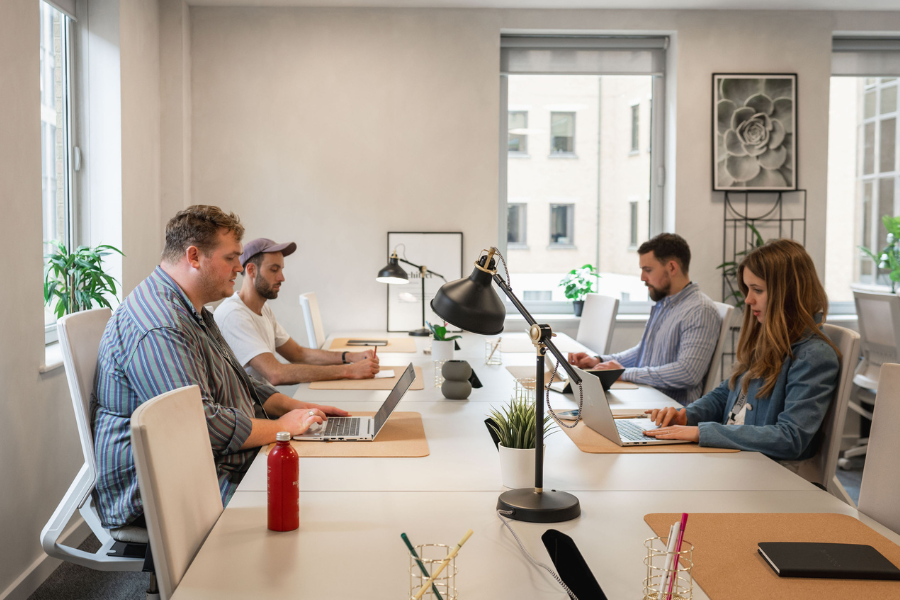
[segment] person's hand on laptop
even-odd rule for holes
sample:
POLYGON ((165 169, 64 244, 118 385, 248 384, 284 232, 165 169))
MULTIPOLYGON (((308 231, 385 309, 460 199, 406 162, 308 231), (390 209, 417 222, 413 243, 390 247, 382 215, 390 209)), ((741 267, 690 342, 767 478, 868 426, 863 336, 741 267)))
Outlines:
POLYGON ((586 353, 581 352, 577 353, 568 353, 568 363, 582 369, 586 369, 595 368, 600 362, 599 358, 593 357, 586 353))
POLYGON ((373 378, 380 370, 378 359, 373 357, 357 361, 345 366, 346 379, 368 379, 373 378))
POLYGON ((343 417, 351 416, 349 412, 332 406, 315 404, 316 403, 303 402, 303 410, 307 411, 314 410, 317 414, 321 412, 321 415, 326 421, 328 416, 343 417))
POLYGON ((654 409, 646 411, 645 414, 649 414, 651 419, 658 427, 657 429, 645 430, 643 434, 657 439, 666 440, 685 440, 695 442, 699 442, 699 427, 695 426, 687 426, 687 421, 686 412, 683 408, 679 410, 672 407, 667 407, 663 409, 654 409))
POLYGON ((281 416, 277 421, 281 430, 290 432, 292 436, 303 434, 315 423, 323 423, 326 419, 325 413, 320 410, 309 407, 305 408, 292 410, 281 416))
POLYGON ((603 362, 599 362, 591 369, 596 370, 608 370, 625 369, 621 364, 614 360, 603 362))

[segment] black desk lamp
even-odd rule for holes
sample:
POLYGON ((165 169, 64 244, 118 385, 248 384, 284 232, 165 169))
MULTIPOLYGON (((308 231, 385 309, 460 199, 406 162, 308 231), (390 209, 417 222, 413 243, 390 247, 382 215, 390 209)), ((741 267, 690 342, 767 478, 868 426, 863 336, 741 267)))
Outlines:
POLYGON ((530 336, 536 350, 536 383, 535 426, 535 487, 507 491, 499 496, 497 508, 515 520, 543 523, 567 521, 578 517, 581 513, 579 501, 574 495, 564 492, 543 490, 543 405, 545 353, 549 350, 566 371, 573 385, 581 384, 581 379, 551 341, 552 331, 547 324, 538 324, 512 291, 508 284, 497 273, 493 256, 498 250, 493 247, 475 263, 475 269, 468 278, 444 284, 431 302, 432 311, 448 322, 464 330, 484 335, 496 335, 503 331, 506 310, 499 296, 492 288, 492 280, 502 290, 530 325, 530 336))
POLYGON ((442 279, 446 282, 446 279, 441 275, 428 269, 424 266, 415 264, 398 257, 395 250, 390 257, 388 265, 381 269, 376 277, 377 282, 389 284, 405 284, 409 283, 409 278, 405 270, 400 267, 398 262, 401 261, 413 267, 417 268, 420 272, 422 299, 422 328, 409 331, 409 336, 419 336, 423 337, 431 335, 431 331, 426 327, 425 310, 425 274, 429 273, 442 279))

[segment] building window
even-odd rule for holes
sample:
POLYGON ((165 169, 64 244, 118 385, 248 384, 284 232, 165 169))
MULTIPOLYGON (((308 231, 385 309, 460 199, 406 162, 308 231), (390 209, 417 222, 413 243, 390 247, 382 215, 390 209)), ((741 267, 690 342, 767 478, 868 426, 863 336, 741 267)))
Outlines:
POLYGON ((638 219, 639 217, 638 202, 634 201, 629 203, 630 207, 630 238, 629 247, 632 248, 637 247, 638 243, 638 219))
POLYGON ((551 154, 574 154, 575 122, 575 112, 551 112, 551 154))
POLYGON ((574 205, 570 204, 550 204, 550 246, 574 246, 574 205))
POLYGON ((631 106, 631 152, 635 153, 639 152, 639 113, 640 105, 636 104, 631 106))
POLYGON ((527 155, 527 139, 528 113, 525 111, 510 111, 508 114, 508 152, 513 155, 527 155))
POLYGON ((525 247, 527 243, 527 205, 523 203, 510 203, 508 207, 507 239, 508 247, 513 248, 519 247, 520 248, 525 247))
MULTIPOLYGON (((69 47, 68 43, 69 17, 41 0, 40 5, 40 89, 42 205, 43 223, 42 236, 44 255, 56 249, 49 241, 54 240, 72 246, 69 144, 69 126, 70 100, 68 76, 69 47)), ((44 306, 45 342, 56 341, 56 319, 50 307, 44 306)))
POLYGON ((547 302, 552 300, 552 292, 548 290, 524 290, 522 298, 524 302, 547 302))

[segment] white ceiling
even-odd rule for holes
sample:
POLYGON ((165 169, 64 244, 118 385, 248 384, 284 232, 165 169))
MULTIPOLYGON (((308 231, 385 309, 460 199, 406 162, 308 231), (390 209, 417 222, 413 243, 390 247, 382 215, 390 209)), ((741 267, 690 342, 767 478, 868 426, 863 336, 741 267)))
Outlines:
POLYGON ((400 8, 488 8, 511 9, 649 9, 673 10, 678 9, 727 10, 884 10, 894 11, 900 10, 900 0, 755 0, 751 3, 747 0, 188 0, 189 4, 200 6, 244 6, 261 7, 266 6, 400 8))

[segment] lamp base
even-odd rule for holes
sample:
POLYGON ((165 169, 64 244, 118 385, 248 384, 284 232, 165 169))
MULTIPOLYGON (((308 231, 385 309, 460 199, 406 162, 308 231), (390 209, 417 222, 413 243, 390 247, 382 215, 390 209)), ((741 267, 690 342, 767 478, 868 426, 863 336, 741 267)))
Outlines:
POLYGON ((431 331, 426 328, 421 328, 413 330, 408 332, 408 335, 413 336, 422 337, 426 337, 431 335, 431 331))
POLYGON ((500 495, 497 505, 497 509, 504 512, 506 517, 514 520, 537 523, 551 523, 568 521, 579 517, 581 513, 579 501, 574 495, 553 490, 540 493, 535 492, 534 488, 521 488, 507 491, 500 495))

